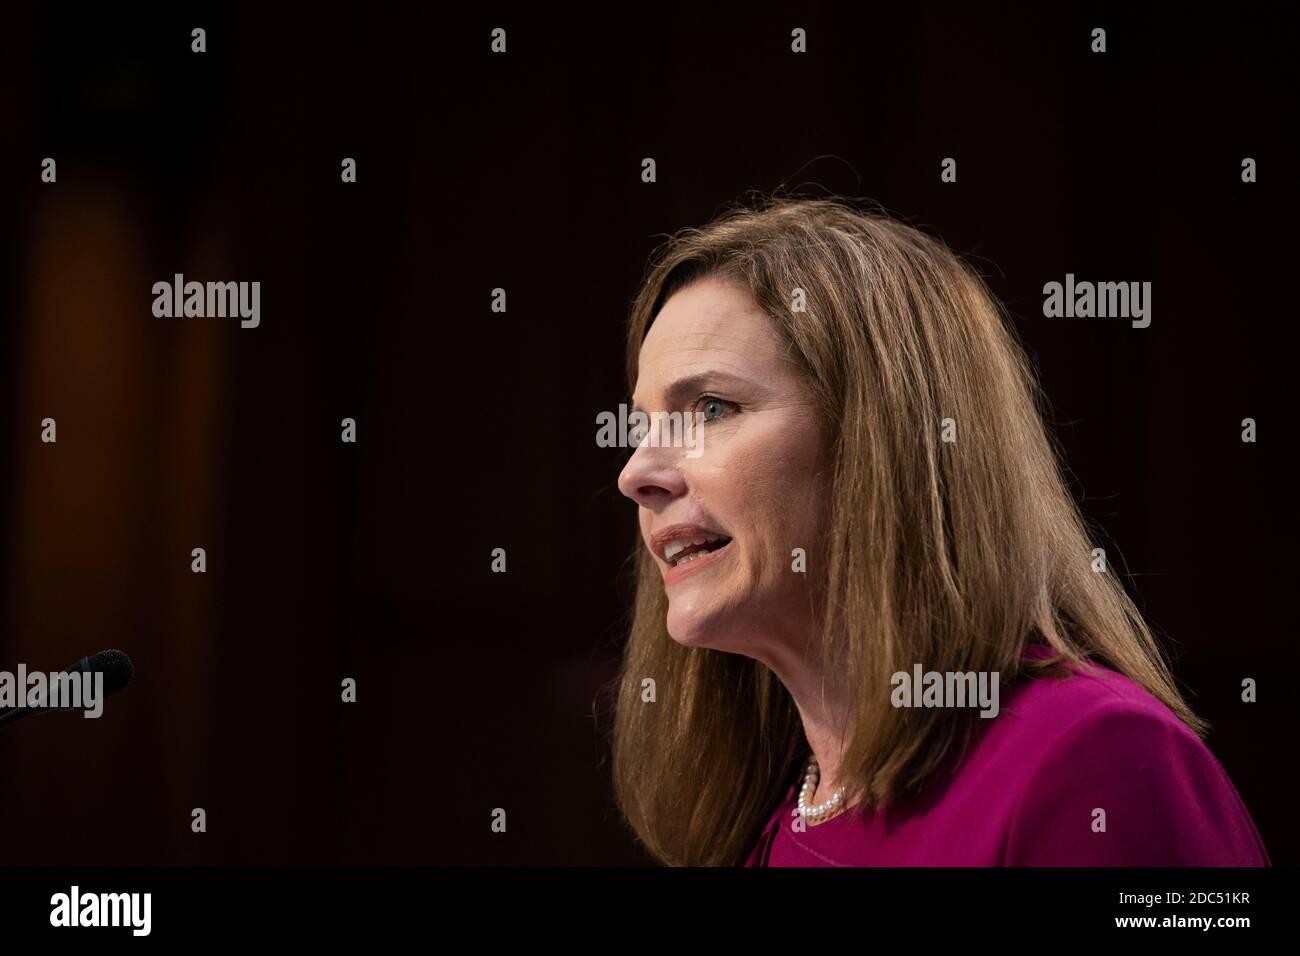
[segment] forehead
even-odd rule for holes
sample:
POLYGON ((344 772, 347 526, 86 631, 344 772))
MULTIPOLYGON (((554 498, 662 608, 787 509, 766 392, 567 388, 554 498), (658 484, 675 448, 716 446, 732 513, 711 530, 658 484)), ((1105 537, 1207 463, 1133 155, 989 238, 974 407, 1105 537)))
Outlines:
POLYGON ((776 370, 781 363, 781 346, 772 322, 745 288, 734 281, 712 276, 692 283, 673 294, 664 305, 645 336, 639 357, 639 382, 655 387, 681 375, 713 369, 750 374, 776 370))

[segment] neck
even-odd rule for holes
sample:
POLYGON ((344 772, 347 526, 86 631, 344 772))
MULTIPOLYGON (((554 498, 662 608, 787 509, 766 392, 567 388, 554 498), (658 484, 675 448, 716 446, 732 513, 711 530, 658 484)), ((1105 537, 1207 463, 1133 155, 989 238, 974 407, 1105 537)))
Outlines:
POLYGON ((789 691, 800 715, 806 737, 819 768, 819 778, 816 793, 809 799, 815 804, 828 800, 840 785, 841 763, 848 723, 848 694, 823 675, 819 660, 813 654, 806 653, 786 653, 764 661, 789 691))
POLYGON ((819 805, 830 799, 840 785, 839 776, 844 743, 841 732, 835 728, 842 725, 831 715, 835 710, 824 705, 816 711, 804 705, 796 697, 796 705, 799 709, 808 741, 818 765, 818 782, 815 791, 809 798, 810 804, 819 805))

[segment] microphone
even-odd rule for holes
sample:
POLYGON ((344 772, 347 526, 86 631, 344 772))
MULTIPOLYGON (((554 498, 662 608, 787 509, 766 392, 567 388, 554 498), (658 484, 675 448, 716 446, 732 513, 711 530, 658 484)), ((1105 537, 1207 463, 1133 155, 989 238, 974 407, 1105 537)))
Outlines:
MULTIPOLYGON (((103 678, 102 699, 126 687, 134 675, 134 668, 130 657, 124 651, 112 649, 99 652, 89 657, 84 657, 60 673, 71 674, 93 673, 102 672, 103 678)), ((0 725, 16 721, 32 714, 74 709, 69 707, 57 708, 22 706, 0 715, 0 725)))

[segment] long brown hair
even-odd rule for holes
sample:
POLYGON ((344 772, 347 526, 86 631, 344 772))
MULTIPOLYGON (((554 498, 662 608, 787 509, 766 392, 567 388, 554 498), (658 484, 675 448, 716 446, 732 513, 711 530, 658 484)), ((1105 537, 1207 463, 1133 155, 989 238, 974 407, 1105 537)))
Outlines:
MULTIPOLYGON (((807 557, 820 594, 822 664, 854 690, 838 781, 850 800, 875 809, 921 786, 977 726, 961 708, 899 709, 890 704, 891 674, 918 664, 939 672, 998 671, 1004 687, 1023 674, 1091 658, 1127 675, 1164 703, 1201 737, 1209 728, 1184 702, 1153 636, 1113 570, 1094 571, 1094 543, 1062 477, 1055 448, 1043 423, 1045 403, 1004 311, 979 275, 944 245, 871 204, 834 197, 803 200, 774 194, 748 206, 735 202, 705 227, 680 230, 655 252, 631 309, 627 357, 628 388, 635 389, 640 344, 659 309, 672 293, 704 275, 735 279, 751 292, 805 372, 820 413, 835 437, 831 512, 821 552, 807 557), (1021 660, 1026 640, 1045 642, 1056 652, 1041 661, 1021 660)), ((744 656, 677 644, 665 630, 667 600, 653 559, 638 539, 634 615, 617 684, 613 730, 613 782, 620 809, 643 844, 658 860, 671 865, 732 865, 744 860, 808 747, 790 694, 765 664, 744 656), (645 678, 655 680, 656 702, 642 700, 645 678)))

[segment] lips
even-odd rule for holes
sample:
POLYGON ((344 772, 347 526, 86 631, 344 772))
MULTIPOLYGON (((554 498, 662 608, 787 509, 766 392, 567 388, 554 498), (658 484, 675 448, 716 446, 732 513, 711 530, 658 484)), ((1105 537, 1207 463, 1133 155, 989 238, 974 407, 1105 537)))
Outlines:
POLYGON ((732 541, 731 537, 714 529, 692 524, 680 524, 665 528, 651 537, 650 550, 669 567, 664 572, 665 585, 670 584, 715 562, 727 552, 732 541))

